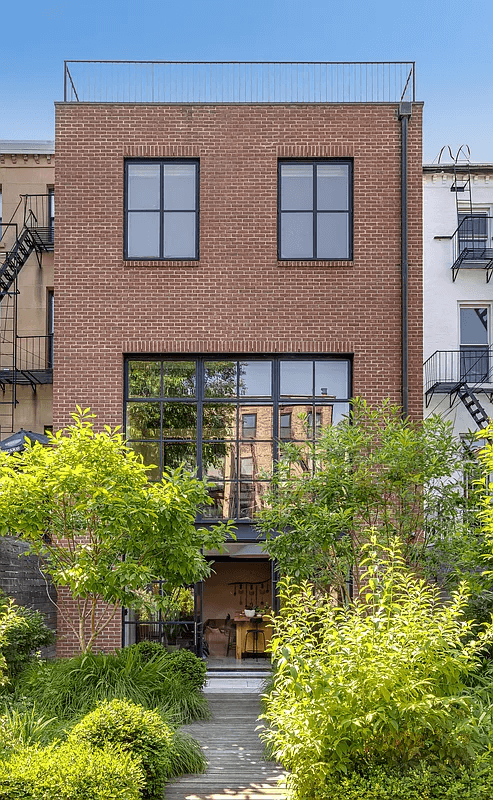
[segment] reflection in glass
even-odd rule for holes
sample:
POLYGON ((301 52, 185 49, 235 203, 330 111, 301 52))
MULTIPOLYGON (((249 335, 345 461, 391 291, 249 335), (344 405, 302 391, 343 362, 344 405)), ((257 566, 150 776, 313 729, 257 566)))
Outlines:
POLYGON ((129 364, 129 397, 160 397, 161 390, 160 387, 160 362, 131 361, 129 364))
POLYGON ((165 212, 163 219, 164 247, 164 257, 169 258, 192 259, 196 257, 196 217, 194 212, 165 212))
POLYGON ((142 456, 143 462, 148 466, 152 465, 154 467, 147 473, 149 480, 160 480, 159 455, 159 442, 129 442, 129 445, 133 451, 142 456))
POLYGON ((292 437, 292 412, 286 412, 281 409, 280 413, 279 426, 279 438, 284 441, 290 440, 292 437))
POLYGON ((237 391, 236 376, 237 362, 233 361, 209 361, 205 363, 205 397, 215 397, 219 398, 236 396, 237 391))
POLYGON ((326 396, 329 398, 347 398, 349 394, 349 379, 348 362, 344 360, 335 361, 315 361, 315 394, 318 396, 326 396))
POLYGON ((258 512, 265 507, 265 495, 269 485, 265 482, 258 482, 246 480, 239 482, 239 519, 254 519, 258 512))
POLYGON ((237 517, 237 482, 211 483, 208 489, 209 495, 213 501, 212 505, 204 506, 200 511, 202 517, 206 519, 225 519, 237 517))
POLYGON ((240 407, 241 422, 240 435, 242 439, 254 439, 272 440, 272 405, 249 405, 240 407), (253 425, 252 418, 256 419, 253 425))
POLYGON ((145 402, 139 402, 137 403, 127 403, 126 434, 126 439, 155 439, 160 437, 160 402, 151 403, 145 402))
POLYGON ((196 171, 196 165, 193 163, 167 163, 163 165, 164 181, 164 210, 194 210, 196 202, 195 177, 196 171))
POLYGON ((348 210, 349 167, 347 164, 329 163, 317 164, 317 210, 329 210, 344 211, 348 210))
POLYGON ((332 407, 332 424, 335 425, 342 421, 346 417, 348 416, 350 408, 350 403, 335 403, 332 407))
POLYGON ((235 404, 206 403, 203 407, 203 439, 232 439, 236 438, 236 427, 237 409, 235 404))
POLYGON ((225 442, 219 443, 204 443, 202 450, 202 462, 203 478, 214 481, 224 481, 224 479, 232 479, 236 477, 236 452, 234 443, 225 442))
POLYGON ((179 465, 184 465, 186 469, 193 473, 196 472, 196 446, 188 443, 179 444, 173 443, 163 443, 162 453, 163 455, 163 468, 176 469, 179 465))
POLYGON ((247 413, 241 415, 241 437, 244 439, 251 439, 255 438, 256 434, 257 422, 257 413, 247 413))
POLYGON ((281 165, 280 169, 281 179, 281 208, 283 211, 288 210, 311 210, 313 207, 313 165, 310 163, 286 163, 281 165))
POLYGON ((159 210, 160 202, 160 188, 159 184, 160 176, 160 168, 159 164, 128 164, 128 210, 150 210, 155 209, 159 210))
POLYGON ((159 212, 128 212, 128 245, 127 249, 129 258, 159 258, 159 252, 160 248, 159 239, 159 212))
POLYGON ((265 396, 267 397, 271 395, 271 376, 272 362, 266 361, 243 361, 239 363, 239 394, 242 396, 265 396))
POLYGON ((254 479, 265 478, 272 470, 272 444, 269 442, 260 442, 256 441, 250 443, 244 442, 239 445, 240 467, 240 476, 243 461, 245 465, 245 470, 248 466, 251 461, 251 475, 254 479))
POLYGON ((163 361, 163 396, 168 397, 183 397, 187 396, 191 397, 195 396, 195 363, 192 361, 163 361))
POLYGON ((348 215, 344 213, 317 213, 317 258, 324 259, 349 259, 349 222, 348 215))
POLYGON ((280 256, 284 259, 309 259, 313 258, 313 213, 303 213, 288 212, 281 215, 281 249, 280 256))
POLYGON ((295 396, 300 397, 313 395, 313 361, 307 361, 297 360, 295 361, 282 361, 280 364, 280 392, 282 396, 295 396))
POLYGON ((163 439, 196 439, 197 411, 195 404, 181 403, 163 403, 163 439))

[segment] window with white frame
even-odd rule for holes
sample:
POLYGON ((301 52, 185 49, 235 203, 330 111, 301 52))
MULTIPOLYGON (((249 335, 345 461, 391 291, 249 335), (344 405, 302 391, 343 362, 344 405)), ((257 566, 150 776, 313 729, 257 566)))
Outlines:
POLYGON ((490 379, 490 355, 489 351, 490 341, 490 306, 485 304, 469 305, 463 305, 459 306, 459 331, 460 353, 460 379, 470 384, 482 383, 490 379))

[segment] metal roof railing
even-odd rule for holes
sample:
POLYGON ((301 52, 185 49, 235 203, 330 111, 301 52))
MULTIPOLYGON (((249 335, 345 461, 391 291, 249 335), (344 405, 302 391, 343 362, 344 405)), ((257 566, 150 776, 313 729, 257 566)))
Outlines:
POLYGON ((236 104, 279 103, 371 103, 415 101, 415 62, 221 62, 147 61, 105 61, 76 60, 64 62, 64 102, 116 103, 232 103, 236 104))

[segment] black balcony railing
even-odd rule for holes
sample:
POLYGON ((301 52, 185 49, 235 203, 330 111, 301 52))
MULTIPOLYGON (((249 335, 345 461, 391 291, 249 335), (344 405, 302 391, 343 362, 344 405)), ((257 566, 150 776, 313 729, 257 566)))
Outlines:
POLYGON ((428 405, 433 393, 453 393, 459 385, 466 384, 471 388, 476 390, 484 385, 490 386, 493 382, 492 347, 486 348, 482 346, 469 346, 453 351, 435 351, 424 364, 424 387, 428 405))
POLYGON ((359 103, 415 101, 415 62, 199 62, 143 61, 75 61, 64 61, 64 102, 176 103, 359 103))
POLYGON ((493 227, 492 223, 493 217, 485 214, 467 214, 460 222, 452 237, 453 247, 452 277, 455 282, 459 269, 484 269, 486 273, 486 282, 489 283, 493 270, 493 227))
POLYGON ((18 336, 16 339, 16 370, 29 372, 46 371, 52 370, 53 366, 53 335, 46 335, 42 336, 18 336))

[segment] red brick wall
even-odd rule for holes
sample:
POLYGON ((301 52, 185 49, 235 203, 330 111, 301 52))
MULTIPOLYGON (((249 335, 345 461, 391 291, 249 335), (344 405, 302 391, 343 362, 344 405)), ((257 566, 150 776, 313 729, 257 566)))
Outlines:
MULTIPOLYGON (((102 423, 121 424, 123 397, 123 353, 277 353, 354 353, 353 392, 376 404, 387 396, 397 403, 401 400, 400 223, 400 127, 397 104, 267 105, 204 105, 58 104, 56 138, 57 250, 55 256, 56 331, 54 391, 54 426, 65 424, 76 403, 93 408, 102 423), (354 260, 350 262, 277 262, 277 167, 278 157, 349 157, 354 159, 354 260), (192 157, 200 159, 200 262, 123 262, 123 185, 125 157, 192 157)), ((422 407, 422 356, 421 105, 414 105, 409 127, 409 339, 410 413, 419 418, 422 407)))

